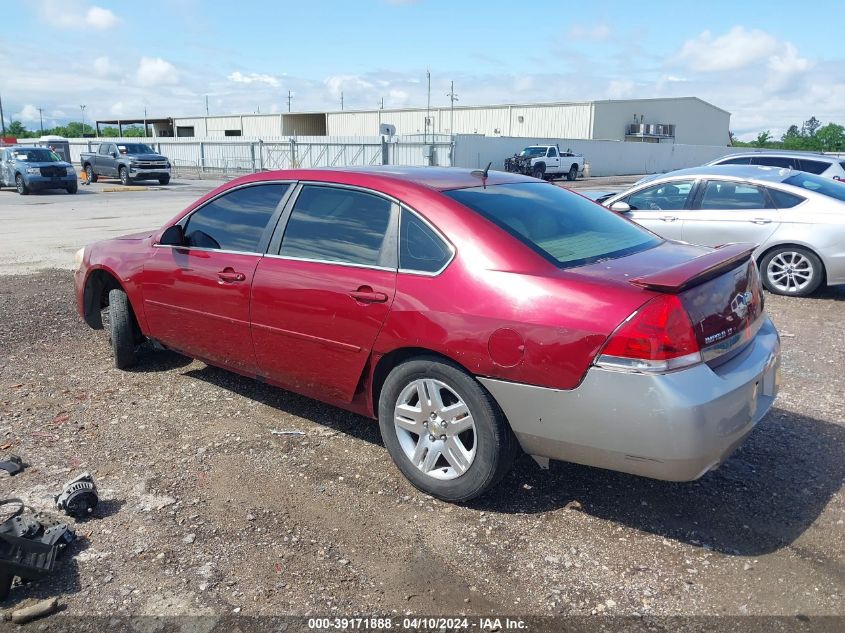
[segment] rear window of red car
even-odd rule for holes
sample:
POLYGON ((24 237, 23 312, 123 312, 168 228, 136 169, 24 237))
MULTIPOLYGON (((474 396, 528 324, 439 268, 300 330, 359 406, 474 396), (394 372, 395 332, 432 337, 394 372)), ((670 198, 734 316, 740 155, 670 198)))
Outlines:
POLYGON ((444 194, 477 212, 513 235, 558 266, 567 268, 624 256, 654 247, 663 241, 657 236, 591 201, 551 184, 538 182, 501 185, 444 191, 444 194))

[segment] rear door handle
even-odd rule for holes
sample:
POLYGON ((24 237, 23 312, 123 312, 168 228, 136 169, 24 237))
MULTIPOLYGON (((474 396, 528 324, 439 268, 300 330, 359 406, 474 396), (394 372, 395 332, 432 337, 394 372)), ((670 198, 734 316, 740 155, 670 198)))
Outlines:
POLYGON ((663 216, 660 218, 662 221, 669 222, 673 222, 679 219, 675 216, 663 216))
POLYGON ((756 224, 766 224, 771 223, 772 219, 762 218, 755 218, 751 221, 756 224))
POLYGON ((375 291, 370 286, 363 286, 354 291, 350 292, 349 295, 358 302, 365 303, 385 303, 388 299, 388 295, 384 293, 375 291))
POLYGON ((242 282, 246 278, 244 274, 239 272, 234 271, 231 267, 228 267, 223 270, 218 272, 218 277, 221 282, 228 283, 242 282))

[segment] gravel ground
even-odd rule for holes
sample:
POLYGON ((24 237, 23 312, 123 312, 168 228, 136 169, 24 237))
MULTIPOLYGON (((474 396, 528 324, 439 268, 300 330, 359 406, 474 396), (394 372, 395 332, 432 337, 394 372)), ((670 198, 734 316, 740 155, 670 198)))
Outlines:
POLYGON ((103 500, 93 517, 74 526, 80 536, 50 579, 14 589, 2 608, 17 607, 33 599, 58 596, 70 615, 183 614, 515 613, 527 615, 574 614, 725 614, 842 615, 845 584, 845 501, 845 407, 843 399, 845 288, 833 289, 809 300, 767 296, 767 307, 783 336, 783 386, 775 407, 726 465, 693 483, 665 483, 560 462, 544 473, 525 456, 494 493, 468 506, 447 505, 414 490, 394 468, 371 421, 170 353, 144 349, 137 369, 124 373, 113 368, 106 334, 87 329, 74 312, 70 272, 52 270, 0 278, 0 445, 22 456, 30 466, 16 477, 0 479, 1 496, 22 496, 37 508, 50 509, 51 497, 67 479, 85 469, 94 473, 103 500), (305 436, 272 436, 271 429, 300 430, 305 436))

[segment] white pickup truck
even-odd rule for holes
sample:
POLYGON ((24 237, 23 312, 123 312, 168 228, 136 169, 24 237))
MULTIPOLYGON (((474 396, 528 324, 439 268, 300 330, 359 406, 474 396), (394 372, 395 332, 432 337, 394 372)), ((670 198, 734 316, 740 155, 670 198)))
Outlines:
POLYGON ((547 180, 551 180, 565 176, 569 180, 575 180, 579 175, 583 175, 585 162, 583 155, 575 154, 570 151, 561 151, 558 145, 533 145, 525 148, 519 153, 504 161, 505 171, 528 175, 547 180))

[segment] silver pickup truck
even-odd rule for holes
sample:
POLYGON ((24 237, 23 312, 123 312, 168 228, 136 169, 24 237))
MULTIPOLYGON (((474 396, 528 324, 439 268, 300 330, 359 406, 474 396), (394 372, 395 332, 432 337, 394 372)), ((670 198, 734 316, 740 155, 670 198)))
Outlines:
POLYGON ((165 185, 170 182, 171 164, 167 158, 154 152, 150 146, 143 143, 104 142, 99 145, 96 152, 81 152, 81 164, 89 182, 96 182, 99 176, 119 178, 123 185, 128 185, 137 180, 158 180, 160 184, 165 185))

